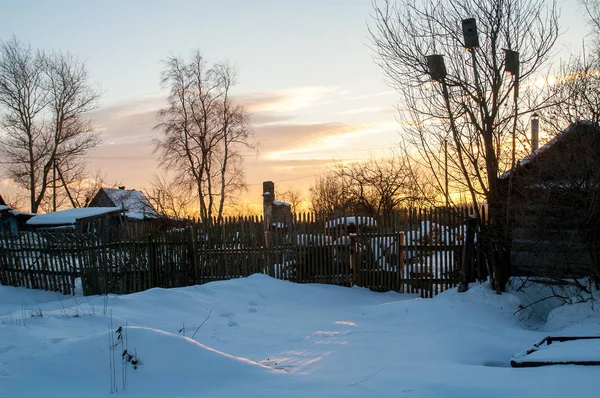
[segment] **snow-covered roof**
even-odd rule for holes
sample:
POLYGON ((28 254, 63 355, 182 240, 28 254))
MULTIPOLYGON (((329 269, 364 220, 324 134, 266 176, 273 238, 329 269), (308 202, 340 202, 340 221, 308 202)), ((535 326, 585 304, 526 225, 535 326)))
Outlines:
MULTIPOLYGON (((563 139, 565 135, 570 133, 578 127, 582 126, 589 127, 593 127, 595 123, 588 121, 581 121, 572 124, 560 132, 549 141, 518 162, 515 168, 522 167, 526 165, 546 151, 552 147, 558 142, 563 139)), ((512 168, 499 176, 499 179, 505 179, 509 177, 512 171, 512 168)))
POLYGON ((115 205, 131 213, 140 213, 142 214, 147 213, 156 214, 156 213, 149 202, 142 192, 134 190, 107 188, 101 188, 108 196, 115 205))
POLYGON ((3 211, 10 210, 12 209, 8 206, 4 205, 0 205, 0 211, 3 211))
POLYGON ((281 201, 273 201, 273 204, 276 205, 281 205, 290 207, 291 205, 290 203, 281 201))
POLYGON ((376 226, 376 221, 372 217, 360 216, 350 216, 348 217, 343 217, 328 221, 326 224, 326 227, 330 228, 345 224, 348 225, 374 226, 376 226))
POLYGON ((78 220, 110 213, 122 211, 120 207, 87 207, 85 208, 77 208, 42 214, 36 215, 27 221, 27 225, 58 225, 75 224, 78 220))

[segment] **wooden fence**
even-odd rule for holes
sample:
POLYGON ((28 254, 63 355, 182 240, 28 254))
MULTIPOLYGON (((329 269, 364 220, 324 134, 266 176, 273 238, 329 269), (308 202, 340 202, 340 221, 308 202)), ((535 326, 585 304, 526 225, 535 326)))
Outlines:
POLYGON ((0 234, 0 284, 57 291, 74 295, 76 283, 80 283, 84 295, 139 292, 154 287, 179 287, 248 276, 255 273, 263 273, 279 279, 302 283, 321 283, 348 286, 356 285, 378 291, 391 290, 419 294, 423 297, 430 297, 457 284, 464 232, 464 222, 469 209, 408 209, 386 217, 366 218, 321 216, 313 214, 302 214, 287 222, 267 223, 260 217, 229 218, 220 223, 191 223, 186 227, 160 231, 137 229, 88 234, 60 231, 34 231, 0 234))

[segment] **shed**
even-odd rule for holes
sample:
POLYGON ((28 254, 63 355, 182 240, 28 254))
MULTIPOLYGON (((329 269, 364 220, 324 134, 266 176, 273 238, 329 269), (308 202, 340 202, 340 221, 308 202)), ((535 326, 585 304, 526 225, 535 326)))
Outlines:
POLYGON ((511 238, 511 260, 514 274, 537 275, 547 277, 577 277, 598 275, 600 254, 600 203, 597 199, 600 195, 600 128, 591 122, 579 122, 573 124, 558 134, 550 141, 519 162, 514 169, 501 176, 499 182, 506 209, 508 231, 511 238))
POLYGON ((0 205, 0 231, 16 231, 24 229, 27 221, 36 214, 32 214, 34 213, 20 212, 13 209, 9 206, 5 205, 0 205))
POLYGON ((122 224, 123 212, 121 208, 117 207, 87 207, 85 208, 76 208, 36 215, 27 221, 27 226, 32 229, 70 229, 77 230, 81 232, 92 232, 103 228, 116 227, 122 224))

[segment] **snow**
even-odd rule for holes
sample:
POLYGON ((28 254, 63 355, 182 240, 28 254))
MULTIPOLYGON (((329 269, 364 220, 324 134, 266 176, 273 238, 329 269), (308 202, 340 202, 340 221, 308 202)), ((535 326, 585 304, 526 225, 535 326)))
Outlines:
MULTIPOLYGON (((521 308, 538 299, 520 291, 497 295, 486 285, 473 284, 465 294, 450 290, 428 300, 405 294, 372 292, 366 289, 314 284, 296 284, 258 275, 244 278, 176 289, 153 289, 132 295, 73 297, 47 292, 0 286, 0 396, 47 397, 192 397, 456 397, 541 397, 594 396, 598 367, 558 366, 522 369, 509 368, 510 357, 549 335, 600 334, 600 310, 591 302, 559 306, 546 299, 536 313, 521 308), (120 359, 124 348, 140 361, 136 369, 120 359), (122 326, 121 340, 116 332, 122 326)), ((575 353, 590 351, 588 346, 574 346, 575 353)))
POLYGON ((276 205, 285 206, 290 207, 291 205, 291 204, 287 202, 277 201, 273 201, 273 204, 276 205))
POLYGON ((348 217, 344 217, 331 220, 326 223, 326 228, 331 228, 336 227, 340 225, 352 225, 371 226, 375 226, 376 222, 373 218, 369 217, 361 216, 355 217, 357 216, 350 216, 348 217))
POLYGON ((594 339, 592 340, 579 340, 560 342, 554 342, 550 345, 544 345, 535 351, 526 356, 521 356, 519 360, 530 362, 543 362, 592 361, 600 361, 600 339, 594 339))
POLYGON ((101 215, 122 210, 118 207, 88 207, 86 208, 77 208, 36 215, 27 221, 27 225, 56 225, 75 224, 77 220, 101 215))
POLYGON ((110 188, 102 188, 109 197, 112 202, 118 207, 122 208, 131 213, 148 214, 156 214, 149 202, 142 192, 134 190, 130 190, 110 188))
POLYGON ((12 209, 8 206, 4 205, 0 205, 0 211, 3 211, 10 210, 12 209))
MULTIPOLYGON (((556 135, 550 140, 542 146, 537 149, 519 161, 517 167, 522 167, 526 165, 532 161, 541 154, 551 148, 562 139, 566 134, 570 134, 577 126, 577 124, 571 124, 556 135)), ((589 127, 593 127, 594 123, 590 121, 582 120, 577 123, 583 126, 589 127)), ((511 175, 512 169, 505 172, 499 176, 499 179, 506 179, 511 175)))

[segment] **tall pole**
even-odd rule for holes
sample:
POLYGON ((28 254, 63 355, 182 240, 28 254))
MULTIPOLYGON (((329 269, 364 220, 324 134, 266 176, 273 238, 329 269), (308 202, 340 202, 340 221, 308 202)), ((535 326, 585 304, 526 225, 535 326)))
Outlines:
POLYGON ((57 209, 56 192, 56 159, 54 159, 53 162, 53 209, 54 213, 57 209))
POLYGON ((449 208, 449 185, 448 164, 448 145, 447 138, 445 138, 444 141, 444 152, 445 174, 445 196, 446 208, 449 208))

